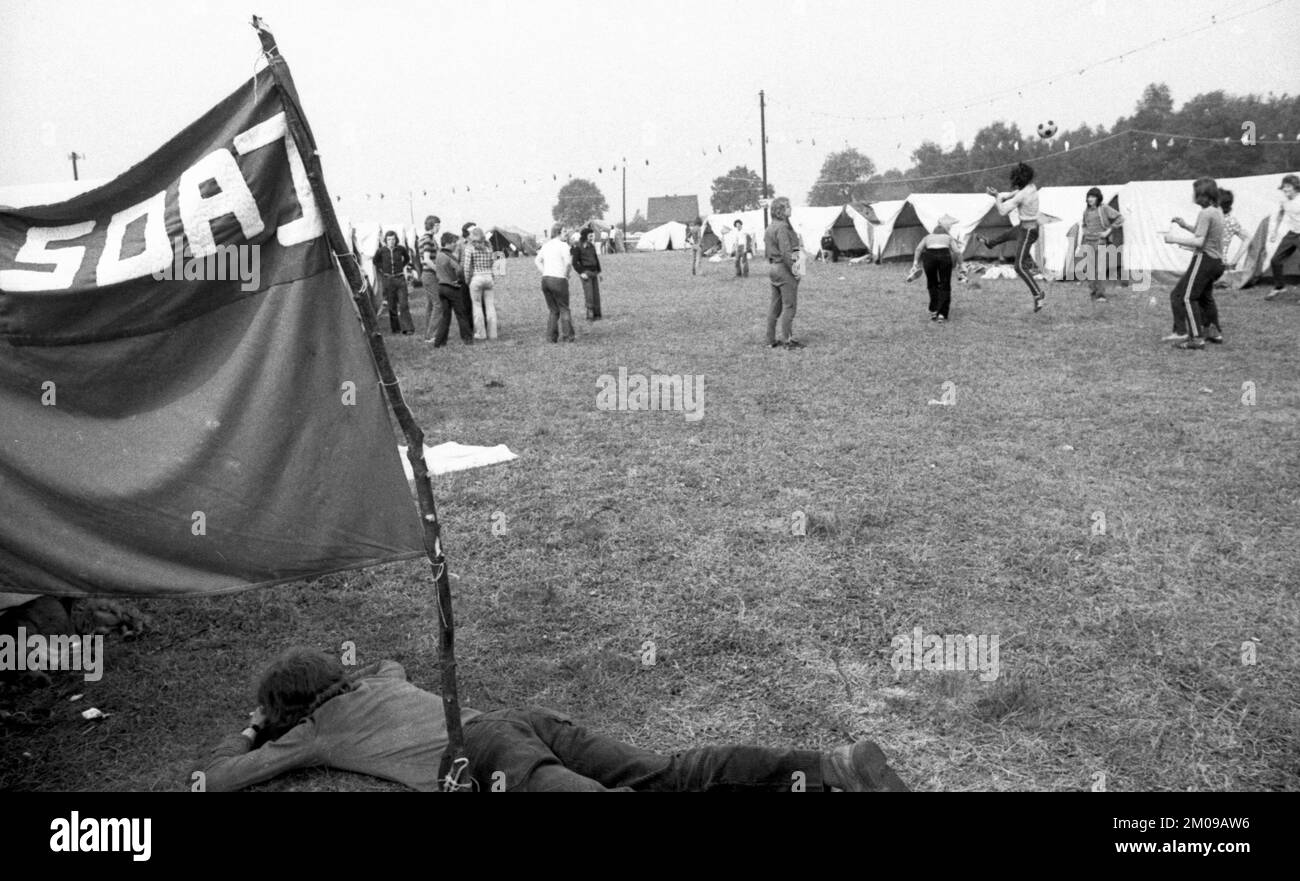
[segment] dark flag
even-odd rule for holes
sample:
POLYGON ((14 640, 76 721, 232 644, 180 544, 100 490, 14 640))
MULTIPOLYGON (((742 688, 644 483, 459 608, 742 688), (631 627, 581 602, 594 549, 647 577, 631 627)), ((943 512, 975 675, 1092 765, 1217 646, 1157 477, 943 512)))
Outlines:
POLYGON ((231 591, 425 555, 418 515, 402 470, 382 388, 347 286, 332 258, 315 200, 269 69, 263 71, 144 161, 106 185, 59 204, 19 209, 0 207, 0 588, 57 595, 196 595, 231 591))

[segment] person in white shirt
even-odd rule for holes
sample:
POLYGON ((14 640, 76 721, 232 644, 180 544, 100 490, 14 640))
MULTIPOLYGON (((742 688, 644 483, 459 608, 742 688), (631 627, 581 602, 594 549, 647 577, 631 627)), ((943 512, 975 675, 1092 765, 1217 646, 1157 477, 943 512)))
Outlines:
POLYGON ((1279 204, 1276 223, 1269 241, 1276 241, 1280 233, 1283 237, 1270 262, 1274 285, 1272 291, 1264 297, 1268 300, 1272 300, 1285 290, 1284 269, 1285 262, 1300 246, 1300 198, 1296 197, 1300 189, 1300 176, 1289 174, 1283 178, 1280 188, 1284 194, 1279 204))
POLYGON ((733 242, 735 253, 735 263, 736 277, 749 277, 749 257, 753 249, 751 236, 743 228, 743 221, 737 218, 734 222, 734 237, 733 242))
POLYGON ((1033 168, 1021 161, 1010 171, 1010 182, 1015 189, 1010 194, 1002 194, 992 187, 987 188, 987 192, 996 199, 996 207, 1001 215, 1009 215, 1012 210, 1019 209, 1020 223, 1013 230, 992 239, 986 239, 982 236, 977 237, 980 242, 989 248, 1008 240, 1014 235, 1017 241, 1014 271, 1025 283, 1033 296, 1035 313, 1040 311, 1045 294, 1034 274, 1036 270, 1032 260, 1031 250, 1039 235, 1039 201, 1038 190, 1033 180, 1035 174, 1033 168))
POLYGON ((550 342, 575 342, 575 335, 570 313, 569 301, 570 297, 568 278, 572 263, 570 249, 562 237, 563 227, 557 223, 551 229, 551 237, 535 257, 535 264, 542 275, 542 292, 549 311, 547 333, 550 342))

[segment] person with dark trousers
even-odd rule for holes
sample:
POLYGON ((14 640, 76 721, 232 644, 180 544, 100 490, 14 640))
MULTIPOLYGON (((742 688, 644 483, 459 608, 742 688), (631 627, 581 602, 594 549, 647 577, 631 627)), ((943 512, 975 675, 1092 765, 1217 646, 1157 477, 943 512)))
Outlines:
POLYGON ((418 248, 421 266, 421 278, 426 300, 426 319, 424 333, 424 342, 432 342, 434 329, 440 310, 440 299, 438 293, 438 284, 436 272, 436 260, 439 249, 440 218, 435 215, 428 215, 424 221, 425 233, 419 237, 418 248))
POLYGON ((1289 174, 1282 179, 1280 188, 1283 194, 1280 201, 1273 232, 1269 241, 1276 241, 1281 233, 1282 238, 1270 262, 1270 266, 1273 278, 1273 289, 1265 296, 1265 300, 1272 300, 1285 291, 1285 282, 1284 269, 1286 261, 1300 246, 1300 195, 1300 176, 1289 174))
POLYGON ((601 320, 600 283, 601 265, 597 251, 591 240, 593 231, 591 227, 585 227, 580 231, 578 243, 571 248, 571 258, 573 269, 577 272, 582 283, 585 300, 587 321, 601 320))
MULTIPOLYGON (((409 682, 401 665, 389 659, 365 666, 349 674, 334 654, 297 646, 278 656, 261 675, 257 690, 258 703, 243 731, 226 736, 196 768, 209 792, 238 790, 304 767, 334 768, 393 781, 418 791, 441 791, 440 771, 449 741, 442 698, 409 682)), ((604 791, 816 791, 909 792, 876 743, 865 739, 827 751, 749 746, 703 746, 665 755, 604 737, 554 710, 514 708, 483 712, 461 709, 466 767, 459 783, 479 792, 604 791)))
POLYGON ((384 243, 376 252, 372 258, 382 295, 387 306, 392 333, 410 334, 414 332, 414 326, 410 313, 406 277, 413 271, 411 258, 408 249, 399 243, 397 234, 390 230, 384 234, 384 243))
POLYGON ((736 277, 749 277, 749 258, 753 248, 751 236, 743 228, 743 222, 740 218, 733 222, 734 231, 735 263, 736 277))
POLYGON ((998 211, 1005 216, 1018 208, 1020 224, 993 238, 976 237, 989 250, 1015 237, 1016 243, 1016 254, 1013 266, 1015 272, 1027 286, 1033 297, 1034 304, 1033 311, 1040 312, 1045 294, 1037 279, 1037 269, 1032 256, 1032 247, 1039 237, 1039 198, 1037 186, 1033 182, 1035 174, 1034 169, 1022 161, 1010 170, 1011 193, 1002 194, 992 187, 987 188, 987 193, 995 198, 998 211))
POLYGON ((1193 251, 1191 263, 1171 292, 1170 299, 1175 331, 1165 339, 1181 349, 1203 349, 1206 341, 1223 343, 1217 307, 1213 297, 1213 284, 1223 273, 1224 220, 1218 205, 1219 193, 1215 179, 1204 177, 1193 182, 1193 198, 1201 209, 1194 226, 1179 218, 1172 218, 1171 223, 1183 229, 1184 233, 1171 229, 1165 236, 1166 243, 1175 244, 1193 251))
POLYGON ((792 337, 792 325, 797 309, 797 296, 800 279, 795 273, 797 259, 801 250, 800 239, 790 222, 791 205, 788 198, 781 197, 774 200, 770 206, 771 222, 765 231, 765 249, 768 261, 771 292, 767 326, 767 345, 772 348, 798 349, 805 346, 792 337))
POLYGON ((548 310, 547 336, 550 342, 575 342, 575 335, 570 315, 570 295, 568 278, 572 263, 572 253, 562 238, 563 226, 557 223, 552 227, 550 240, 542 246, 535 258, 535 264, 542 276, 541 287, 548 310))
POLYGON ((467 346, 474 342, 473 322, 469 312, 467 295, 462 283, 463 273, 460 263, 455 257, 455 247, 458 240, 454 233, 447 232, 442 234, 440 241, 441 246, 435 261, 435 272, 438 283, 438 295, 440 302, 439 319, 433 342, 434 349, 445 345, 449 334, 451 316, 455 314, 460 337, 467 346))
POLYGON ((1106 275, 1111 264, 1106 255, 1113 232, 1123 224, 1123 215, 1110 206, 1103 204, 1103 194, 1099 187, 1091 187, 1085 195, 1085 208, 1079 224, 1079 247, 1076 251, 1076 260, 1082 250, 1086 260, 1085 264, 1092 276, 1089 280, 1090 298, 1099 302, 1108 302, 1105 295, 1106 275))
POLYGON ((941 222, 935 225, 933 232, 924 237, 916 249, 913 267, 907 279, 915 278, 918 270, 923 269, 926 276, 929 299, 930 320, 942 323, 948 322, 951 299, 951 283, 954 270, 961 270, 961 250, 945 225, 941 222))

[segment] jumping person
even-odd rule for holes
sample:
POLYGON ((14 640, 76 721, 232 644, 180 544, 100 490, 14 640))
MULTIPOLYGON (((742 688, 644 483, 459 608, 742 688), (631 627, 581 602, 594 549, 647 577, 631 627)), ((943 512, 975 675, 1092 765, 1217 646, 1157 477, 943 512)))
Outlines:
POLYGON ((1034 301, 1034 312, 1040 311, 1045 294, 1035 276, 1037 269, 1033 262, 1031 251, 1033 244, 1039 239, 1039 198, 1037 186, 1033 182, 1035 174, 1034 169, 1022 161, 1010 170, 1010 181, 1014 191, 1008 194, 1002 194, 990 186, 986 191, 995 198, 998 212, 1006 217, 1012 210, 1019 209, 1020 224, 1012 229, 990 240, 978 235, 978 240, 988 249, 1014 238, 1017 243, 1014 270, 1030 290, 1034 301))
POLYGON ((468 289, 475 340, 496 340, 498 333, 498 318, 494 301, 494 255, 488 245, 483 230, 476 226, 471 229, 462 264, 464 275, 468 282, 468 289))
POLYGON ((600 285, 601 264, 596 249, 590 240, 594 230, 588 226, 580 231, 578 243, 572 247, 570 254, 574 270, 578 273, 583 288, 586 308, 586 317, 588 321, 601 320, 600 285))
POLYGON ((387 306, 392 334, 401 333, 405 335, 413 333, 414 327, 410 313, 406 277, 412 270, 411 257, 406 247, 400 244, 396 232, 389 230, 384 233, 384 243, 374 254, 372 260, 380 285, 382 295, 387 306))
POLYGON ((1280 188, 1283 194, 1280 201, 1273 232, 1269 241, 1276 241, 1280 233, 1284 233, 1282 239, 1276 250, 1270 263, 1273 279, 1273 290, 1263 298, 1269 300, 1274 299, 1285 290, 1284 268, 1285 261, 1300 247, 1300 198, 1296 197, 1300 189, 1300 177, 1294 174, 1288 174, 1282 180, 1280 188))
POLYGON ((767 329, 767 341, 770 348, 783 347, 789 349, 803 348, 803 344, 792 338, 792 325, 797 307, 797 295, 800 278, 794 273, 801 246, 799 238, 789 220, 791 206, 788 197, 779 197, 772 202, 770 209, 772 220, 765 232, 765 248, 769 265, 771 292, 767 329))
POLYGON ((1170 299, 1175 331, 1164 340, 1173 341, 1178 349, 1203 349, 1206 341, 1223 343, 1218 314, 1212 291, 1214 283, 1223 273, 1224 220, 1218 205, 1219 193, 1215 179, 1203 177, 1195 181, 1193 187, 1194 200, 1201 208, 1194 226, 1177 217, 1170 220, 1191 235, 1180 235, 1172 230, 1165 237, 1166 242, 1194 250, 1190 265, 1171 292, 1170 299))
MULTIPOLYGON (((420 791, 441 791, 439 771, 448 741, 442 697, 410 684, 401 665, 389 659, 360 669, 349 677, 335 655, 296 646, 277 657, 262 674, 257 692, 258 705, 242 732, 225 737, 200 767, 207 791, 228 791, 248 787, 301 767, 330 767, 386 779, 420 791)), ((622 743, 584 728, 558 712, 542 709, 508 709, 486 712, 465 708, 461 713, 467 769, 462 782, 479 791, 622 791, 909 791, 875 743, 866 739, 828 751, 740 746, 696 747, 668 756, 622 743)))
POLYGON ((434 348, 446 345, 452 314, 456 318, 460 337, 466 345, 472 344, 474 339, 473 323, 469 313, 467 298, 462 284, 463 270, 455 256, 456 236, 451 231, 441 234, 441 247, 435 262, 440 304, 439 319, 433 341, 434 348))
POLYGON ((573 256, 562 238, 563 228, 561 224, 555 223, 551 229, 551 238, 539 251, 535 258, 535 264, 542 276, 541 287, 548 310, 547 336, 550 342, 575 342, 575 335, 570 315, 570 295, 568 278, 573 256))
POLYGON ((1106 303, 1105 288, 1105 276, 1109 263, 1105 258, 1105 246, 1109 243, 1112 229, 1123 224, 1123 215, 1108 205, 1103 204, 1103 193, 1098 187, 1092 187, 1087 191, 1085 208, 1079 226, 1079 246, 1086 254, 1091 275, 1089 287, 1091 299, 1106 303))
POLYGON ((749 257, 752 252, 752 240, 750 235, 743 230, 743 220, 738 219, 733 222, 735 241, 735 263, 736 277, 749 277, 749 257))
POLYGON ((951 298, 951 283, 954 270, 961 270, 961 248, 950 234, 947 226, 941 222, 935 225, 934 231, 923 238, 916 249, 913 266, 908 278, 913 279, 922 268, 926 276, 929 299, 930 320, 942 323, 948 321, 951 298))

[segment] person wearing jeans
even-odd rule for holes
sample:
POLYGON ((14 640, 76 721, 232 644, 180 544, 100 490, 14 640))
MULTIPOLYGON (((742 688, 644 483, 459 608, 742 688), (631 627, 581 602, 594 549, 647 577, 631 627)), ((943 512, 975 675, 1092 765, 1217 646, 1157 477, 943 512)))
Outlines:
POLYGON ((462 270, 454 255, 457 240, 454 233, 448 232, 441 235, 441 248, 435 262, 440 304, 439 318, 433 341, 435 349, 446 344, 450 327, 451 315, 455 315, 462 341, 467 344, 473 344, 473 325, 469 312, 466 293, 461 283, 462 270))
POLYGON ((794 275, 795 262, 800 246, 799 238, 789 221, 791 206, 788 198, 782 197, 774 200, 770 208, 772 221, 765 232, 765 247, 768 261, 771 292, 767 328, 767 342, 770 348, 803 348, 802 344, 792 338, 792 324, 796 313, 799 278, 794 275))
MULTIPOLYGON (((242 732, 226 736, 198 766, 207 791, 231 791, 260 783, 297 768, 329 767, 387 779, 421 791, 440 791, 448 736, 442 698, 409 683, 401 665, 387 659, 348 674, 335 654, 296 646, 279 655, 262 674, 257 690, 258 705, 242 732)), ((623 743, 593 732, 554 710, 518 708, 482 713, 467 707, 461 711, 467 767, 459 783, 476 791, 830 791, 909 791, 875 743, 867 739, 829 751, 745 746, 705 746, 665 755, 623 743)))
POLYGON ((494 256, 486 241, 486 237, 481 228, 475 226, 470 232, 469 241, 464 252, 464 274, 468 281, 475 340, 497 339, 498 321, 494 300, 494 279, 493 268, 494 256))
POLYGON ((414 333, 414 326, 409 309, 408 291, 406 278, 413 271, 409 250, 399 243, 397 234, 390 230, 384 234, 384 244, 377 250, 372 259, 381 292, 388 309, 391 333, 408 335, 414 333))
POLYGON ((573 269, 578 273, 581 280, 584 293, 587 321, 593 321, 602 319, 600 295, 600 286, 601 264, 595 247, 591 241, 592 227, 584 227, 580 232, 578 243, 572 247, 570 252, 573 269))
POLYGON ((737 219, 733 224, 735 231, 735 265, 736 277, 749 277, 749 255, 752 250, 750 235, 743 230, 743 220, 737 219))
POLYGON ((551 238, 539 251, 535 259, 535 264, 542 275, 542 291, 548 310, 547 337, 551 343, 576 341, 570 314, 570 296, 568 278, 572 263, 571 251, 562 238, 563 226, 557 223, 551 228, 551 238))

